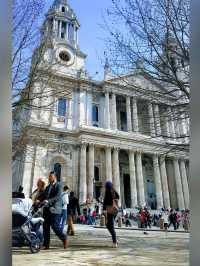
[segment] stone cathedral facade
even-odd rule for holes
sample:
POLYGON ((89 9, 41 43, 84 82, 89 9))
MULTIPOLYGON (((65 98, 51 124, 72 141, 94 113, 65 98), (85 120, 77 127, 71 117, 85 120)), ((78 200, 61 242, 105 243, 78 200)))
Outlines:
POLYGON ((19 185, 23 185, 24 191, 27 196, 35 189, 38 177, 43 177, 47 178, 50 171, 54 170, 63 185, 67 184, 77 195, 81 203, 101 197, 104 192, 104 184, 106 180, 111 180, 119 193, 122 206, 129 208, 148 205, 153 209, 168 207, 183 209, 189 208, 189 190, 188 186, 189 174, 189 155, 187 150, 182 148, 183 144, 188 144, 189 121, 185 114, 177 108, 177 96, 169 96, 161 85, 141 75, 140 71, 136 70, 124 77, 110 77, 109 72, 109 64, 105 63, 105 76, 103 81, 97 81, 90 79, 84 66, 86 56, 80 49, 78 43, 78 32, 80 25, 73 11, 66 0, 56 0, 48 12, 42 28, 42 40, 48 35, 51 41, 47 48, 44 56, 46 64, 51 64, 51 82, 45 82, 46 86, 41 85, 41 78, 33 84, 33 91, 42 93, 43 97, 33 99, 34 107, 23 115, 26 121, 27 137, 23 153, 19 153, 13 164, 13 190, 16 190, 19 185), (174 119, 175 115, 179 119, 174 119))

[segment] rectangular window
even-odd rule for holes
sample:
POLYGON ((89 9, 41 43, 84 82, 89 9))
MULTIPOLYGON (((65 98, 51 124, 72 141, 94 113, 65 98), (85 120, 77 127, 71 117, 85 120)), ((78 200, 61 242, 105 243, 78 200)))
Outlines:
POLYGON ((62 98, 59 98, 58 101, 58 116, 60 116, 65 117, 66 115, 66 106, 67 104, 66 99, 62 98))
POLYGON ((74 40, 74 25, 70 23, 68 25, 68 38, 70 42, 73 42, 74 40))
POLYGON ((98 106, 94 105, 93 104, 92 111, 92 116, 93 126, 94 126, 98 127, 99 117, 99 111, 98 106))

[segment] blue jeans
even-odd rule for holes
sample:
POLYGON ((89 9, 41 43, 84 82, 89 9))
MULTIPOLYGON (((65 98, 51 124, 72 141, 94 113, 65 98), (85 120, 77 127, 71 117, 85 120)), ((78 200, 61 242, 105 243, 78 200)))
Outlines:
POLYGON ((62 231, 64 230, 64 227, 66 223, 67 219, 67 209, 62 209, 61 219, 60 223, 62 231))
POLYGON ((89 215, 88 216, 88 225, 92 225, 93 223, 93 217, 89 215))

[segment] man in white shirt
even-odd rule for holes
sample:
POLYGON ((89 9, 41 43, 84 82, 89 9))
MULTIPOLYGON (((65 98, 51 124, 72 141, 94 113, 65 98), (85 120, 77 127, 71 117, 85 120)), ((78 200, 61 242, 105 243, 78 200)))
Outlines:
POLYGON ((61 223, 60 221, 61 225, 61 229, 64 230, 64 227, 66 223, 67 219, 67 206, 69 203, 69 197, 68 192, 69 188, 68 186, 64 186, 62 194, 62 208, 61 223))

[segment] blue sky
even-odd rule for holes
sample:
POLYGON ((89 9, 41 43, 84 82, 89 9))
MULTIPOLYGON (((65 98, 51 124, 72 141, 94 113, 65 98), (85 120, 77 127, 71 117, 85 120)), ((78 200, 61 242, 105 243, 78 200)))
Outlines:
MULTIPOLYGON (((103 68, 102 59, 104 59, 104 43, 103 39, 106 38, 106 34, 102 28, 101 28, 100 24, 103 24, 103 20, 102 15, 105 14, 106 9, 111 5, 111 0, 69 0, 68 2, 73 9, 77 16, 81 25, 79 32, 79 44, 82 51, 88 55, 86 62, 86 67, 91 77, 95 79, 103 79, 103 68), (94 74, 99 71, 98 75, 94 74)), ((50 4, 54 1, 48 1, 50 4)))

